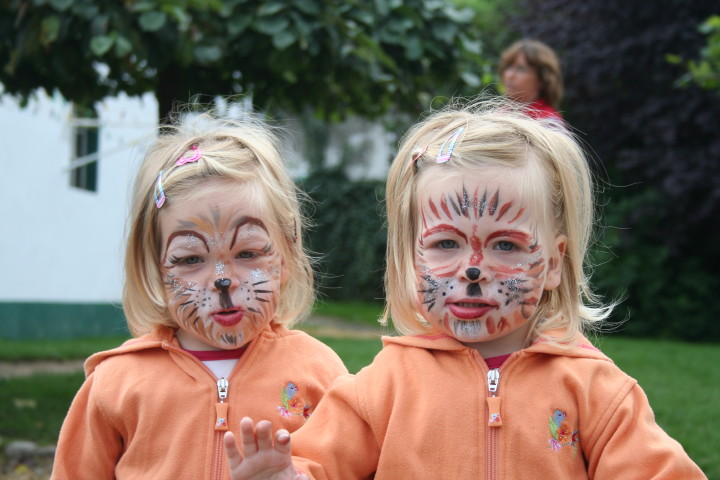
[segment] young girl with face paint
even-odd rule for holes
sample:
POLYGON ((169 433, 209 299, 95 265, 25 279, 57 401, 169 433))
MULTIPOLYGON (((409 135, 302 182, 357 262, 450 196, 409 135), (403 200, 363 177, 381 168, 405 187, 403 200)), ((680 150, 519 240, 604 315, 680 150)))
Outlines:
POLYGON ((91 479, 170 478, 215 479, 230 478, 222 444, 223 433, 237 427, 242 417, 271 418, 272 430, 294 431, 306 422, 334 378, 348 372, 333 350, 302 332, 287 329, 305 315, 314 299, 312 267, 302 244, 303 219, 299 205, 299 193, 284 169, 276 138, 268 126, 250 118, 239 122, 202 115, 161 136, 148 153, 138 173, 134 191, 125 264, 124 308, 131 333, 136 337, 116 349, 92 355, 85 364, 87 378, 73 402, 61 430, 52 479, 91 479))
POLYGON ((593 223, 592 182, 584 153, 569 132, 548 121, 531 119, 504 102, 497 105, 481 105, 439 111, 409 130, 391 167, 387 184, 388 235, 385 315, 404 336, 384 338, 384 347, 372 364, 355 375, 337 379, 309 422, 292 435, 292 459, 290 455, 290 436, 281 431, 273 437, 268 424, 245 418, 241 423, 242 455, 230 434, 225 437, 233 480, 252 478, 405 479, 517 479, 526 478, 619 479, 703 479, 704 475, 678 444, 657 425, 642 389, 587 340, 583 333, 598 326, 610 310, 595 303, 583 266, 593 223))

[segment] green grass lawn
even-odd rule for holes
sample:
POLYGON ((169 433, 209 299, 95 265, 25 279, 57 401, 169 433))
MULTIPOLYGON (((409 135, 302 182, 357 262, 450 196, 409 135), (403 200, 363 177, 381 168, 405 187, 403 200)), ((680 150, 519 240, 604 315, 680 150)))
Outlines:
POLYGON ((622 369, 637 380, 647 394, 659 425, 683 445, 685 449, 711 480, 720 478, 720 344, 690 344, 664 340, 634 339, 612 337, 596 343, 622 369))
POLYGON ((348 322, 370 326, 379 326, 378 320, 383 311, 383 304, 380 302, 375 303, 361 302, 336 302, 319 300, 315 305, 312 314, 324 316, 341 318, 348 322))
MULTIPOLYGON (((681 443, 710 479, 720 479, 720 368, 720 345, 691 344, 669 341, 609 337, 599 342, 599 346, 623 369, 638 380, 646 392, 654 409, 658 423, 681 443)), ((82 374, 35 375, 30 377, 0 380, 0 447, 9 440, 20 439, 32 440, 42 444, 54 444, 65 413, 83 378, 82 374)), ((123 339, 94 339, 78 341, 8 342, 0 340, 0 360, 19 359, 59 359, 84 358, 95 351, 110 348, 120 343, 123 339)), ((380 339, 320 338, 342 357, 351 372, 356 372, 371 361, 381 347, 380 339)))

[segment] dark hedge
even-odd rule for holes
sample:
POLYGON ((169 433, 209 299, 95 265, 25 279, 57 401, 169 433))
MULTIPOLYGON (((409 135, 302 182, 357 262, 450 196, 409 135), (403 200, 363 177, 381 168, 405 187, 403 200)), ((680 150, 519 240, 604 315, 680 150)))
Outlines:
POLYGON ((630 334, 672 336, 690 340, 720 340, 720 277, 717 270, 720 265, 720 140, 718 125, 720 118, 720 93, 677 86, 683 67, 668 63, 665 56, 673 54, 695 59, 705 40, 696 27, 710 15, 720 13, 717 1, 695 0, 667 0, 651 3, 641 0, 585 0, 576 3, 563 0, 520 0, 518 13, 510 22, 519 35, 537 38, 556 48, 563 64, 567 95, 562 106, 567 119, 596 153, 607 176, 603 197, 605 224, 604 247, 597 248, 595 259, 602 264, 597 267, 593 283, 609 296, 626 295, 626 300, 617 312, 618 318, 630 314, 624 330, 630 334))

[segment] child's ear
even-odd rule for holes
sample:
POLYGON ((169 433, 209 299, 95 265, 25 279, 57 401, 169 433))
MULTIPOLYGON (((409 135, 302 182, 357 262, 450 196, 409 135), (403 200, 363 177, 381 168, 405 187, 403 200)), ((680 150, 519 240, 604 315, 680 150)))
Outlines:
POLYGON ((287 264, 284 257, 281 260, 280 271, 281 275, 280 279, 280 283, 281 285, 285 285, 285 284, 289 278, 289 270, 287 266, 287 264))
POLYGON ((558 235, 555 239, 554 247, 551 251, 548 261, 548 268, 544 288, 546 290, 551 290, 555 289, 560 285, 562 276, 563 262, 567 246, 567 241, 566 237, 562 235, 558 235))

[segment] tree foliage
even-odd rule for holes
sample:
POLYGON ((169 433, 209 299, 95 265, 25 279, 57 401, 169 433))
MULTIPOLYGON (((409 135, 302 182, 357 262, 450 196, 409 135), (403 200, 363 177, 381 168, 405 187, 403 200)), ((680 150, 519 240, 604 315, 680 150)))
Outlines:
POLYGON ((317 171, 300 184, 314 202, 314 210, 311 215, 316 226, 309 231, 307 243, 310 249, 320 254, 319 291, 327 297, 345 300, 375 300, 384 298, 383 290, 384 260, 387 233, 384 224, 384 214, 380 211, 384 198, 384 182, 373 180, 350 182, 341 169, 326 169, 317 171))
POLYGON ((132 96, 154 91, 160 103, 160 118, 164 118, 174 101, 187 102, 193 94, 220 95, 252 93, 253 102, 262 109, 274 107, 299 110, 309 107, 330 117, 354 113, 367 116, 380 115, 392 107, 416 113, 427 107, 430 97, 453 94, 466 88, 478 88, 480 81, 476 72, 481 47, 478 30, 472 26, 472 9, 458 9, 451 1, 435 0, 129 0, 118 3, 95 0, 3 0, 0 15, 0 81, 7 92, 26 100, 37 89, 60 92, 67 99, 84 105, 123 92, 132 96))
POLYGON ((625 329, 639 333, 667 333, 695 339, 720 338, 720 299, 715 293, 720 287, 718 276, 711 266, 720 264, 720 224, 720 182, 720 137, 717 133, 717 120, 720 116, 720 96, 692 85, 680 90, 676 81, 684 72, 682 66, 667 63, 668 53, 687 59, 699 52, 705 39, 696 26, 720 9, 714 0, 669 0, 651 8, 642 0, 586 0, 578 3, 561 0, 520 0, 519 13, 512 21, 519 34, 540 39, 557 49, 562 61, 566 85, 566 99, 563 106, 570 124, 582 133, 607 170, 611 185, 604 193, 606 223, 617 228, 608 230, 604 240, 612 252, 599 250, 598 259, 608 261, 596 269, 595 282, 610 293, 626 292, 632 318, 625 329))
POLYGON ((681 77, 677 83, 681 86, 687 86, 692 82, 704 89, 720 91, 720 15, 713 15, 699 25, 698 31, 707 36, 707 43, 701 48, 698 59, 684 60, 681 56, 674 54, 670 54, 666 57, 670 63, 677 64, 685 63, 688 72, 681 77))

